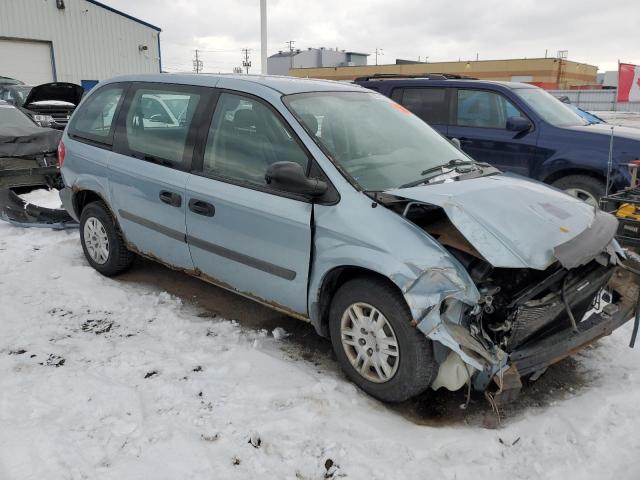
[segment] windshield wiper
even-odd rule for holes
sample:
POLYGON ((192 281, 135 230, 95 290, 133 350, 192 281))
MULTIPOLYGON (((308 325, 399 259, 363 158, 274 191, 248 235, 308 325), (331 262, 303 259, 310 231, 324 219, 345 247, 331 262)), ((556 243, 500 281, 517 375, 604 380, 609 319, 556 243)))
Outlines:
POLYGON ((465 165, 474 165, 477 163, 475 161, 456 158, 452 159, 445 163, 434 167, 429 168, 421 172, 420 174, 422 178, 418 180, 410 182, 400 186, 399 188, 407 188, 419 185, 428 181, 433 175, 429 175, 436 172, 439 174, 447 173, 443 170, 448 169, 454 169, 457 167, 465 165))

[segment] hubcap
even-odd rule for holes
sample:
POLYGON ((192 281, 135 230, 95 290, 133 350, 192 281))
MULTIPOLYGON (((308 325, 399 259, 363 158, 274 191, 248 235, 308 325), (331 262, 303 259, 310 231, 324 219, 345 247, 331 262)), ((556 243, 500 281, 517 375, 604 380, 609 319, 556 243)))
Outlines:
POLYGON ((342 346, 351 364, 362 377, 374 383, 383 383, 388 381, 396 374, 400 361, 398 344, 395 334, 391 325, 383 314, 373 306, 365 303, 354 303, 346 309, 341 319, 340 327, 342 346))
POLYGON ((583 189, 579 188, 569 188, 564 191, 572 196, 573 196, 583 201, 592 206, 597 206, 598 202, 596 198, 589 192, 583 189))
POLYGON ((107 260, 109 256, 109 243, 106 231, 101 221, 94 217, 90 217, 85 223, 83 231, 84 241, 87 251, 93 261, 99 264, 104 264, 107 260))

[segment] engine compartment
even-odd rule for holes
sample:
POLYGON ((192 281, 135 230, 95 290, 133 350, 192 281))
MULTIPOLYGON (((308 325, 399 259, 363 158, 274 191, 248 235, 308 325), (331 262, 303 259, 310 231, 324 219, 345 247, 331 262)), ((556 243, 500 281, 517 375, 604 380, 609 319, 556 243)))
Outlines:
POLYGON ((463 313, 462 323, 467 326, 477 339, 498 347, 506 352, 510 352, 555 331, 571 327, 571 316, 578 322, 595 304, 614 271, 614 267, 604 255, 576 268, 566 269, 557 261, 544 270, 525 268, 504 268, 491 266, 450 221, 442 208, 422 203, 402 201, 387 201, 387 206, 423 229, 447 249, 466 269, 481 295, 477 305, 468 308, 463 313))

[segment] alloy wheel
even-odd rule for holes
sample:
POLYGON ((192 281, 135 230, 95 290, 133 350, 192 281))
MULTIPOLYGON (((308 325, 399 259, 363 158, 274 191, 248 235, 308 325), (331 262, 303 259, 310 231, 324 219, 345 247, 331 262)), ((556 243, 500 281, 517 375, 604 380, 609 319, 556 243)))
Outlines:
POLYGON ((359 302, 350 305, 343 314, 341 319, 340 330, 342 346, 349 361, 356 371, 367 380, 376 383, 384 383, 392 379, 398 369, 400 358, 398 343, 395 333, 390 323, 382 313, 373 306, 366 303, 359 302))
POLYGON ((107 262, 109 255, 109 242, 105 227, 100 220, 94 217, 90 217, 85 221, 83 232, 84 241, 88 254, 94 262, 101 265, 107 262))
POLYGON ((579 188, 567 188, 565 191, 566 193, 579 199, 594 207, 598 205, 598 200, 589 192, 583 189, 579 188))

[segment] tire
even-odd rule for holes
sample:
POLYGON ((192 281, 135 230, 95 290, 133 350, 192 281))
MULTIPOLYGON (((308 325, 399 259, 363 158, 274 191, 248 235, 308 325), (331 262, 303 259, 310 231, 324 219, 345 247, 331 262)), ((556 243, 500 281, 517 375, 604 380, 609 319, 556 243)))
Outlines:
MULTIPOLYGON (((408 307, 402 296, 395 287, 383 279, 372 277, 363 277, 348 281, 338 289, 332 301, 329 316, 329 326, 332 345, 338 361, 348 377, 365 392, 378 399, 387 402, 402 402, 417 395, 429 387, 437 371, 437 366, 434 360, 431 341, 421 332, 411 325, 412 318, 408 307), (360 304, 360 313, 372 312, 366 306, 374 307, 385 319, 389 328, 379 329, 377 336, 366 333, 366 339, 361 336, 357 339, 344 332, 357 331, 349 313, 349 308, 360 304), (397 344, 397 357, 387 356, 386 365, 380 365, 393 373, 383 380, 378 374, 383 368, 364 367, 365 375, 351 363, 354 359, 362 368, 366 364, 357 361, 360 347, 366 348, 371 361, 378 360, 378 365, 382 364, 383 350, 379 345, 391 345, 387 342, 395 340, 397 344), (386 335, 386 340, 377 341, 379 335, 386 335), (343 338, 355 345, 344 345, 343 338), (341 328, 351 324, 351 328, 341 328), (363 347, 361 341, 366 341, 363 347), (377 378, 368 378, 364 375, 377 378), (375 355, 371 353, 375 349, 375 355)), ((387 346, 386 351, 393 350, 393 347, 387 346)))
POLYGON ((599 179, 586 175, 569 175, 556 180, 552 185, 588 203, 599 202, 601 197, 605 195, 605 183, 599 179))
POLYGON ((92 267, 103 275, 110 277, 123 272, 129 269, 134 259, 134 254, 128 250, 115 220, 103 202, 97 201, 89 203, 82 211, 80 218, 80 235, 82 247, 87 260, 92 267), (102 241, 102 245, 106 245, 106 249, 96 249, 96 243, 102 241), (100 250, 102 254, 95 254, 96 250, 100 250))

